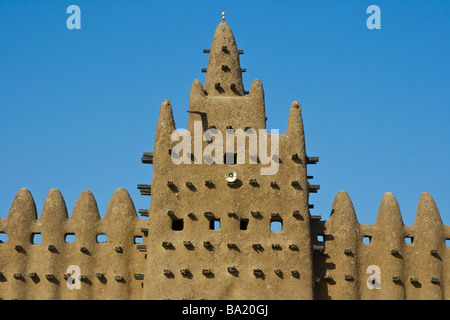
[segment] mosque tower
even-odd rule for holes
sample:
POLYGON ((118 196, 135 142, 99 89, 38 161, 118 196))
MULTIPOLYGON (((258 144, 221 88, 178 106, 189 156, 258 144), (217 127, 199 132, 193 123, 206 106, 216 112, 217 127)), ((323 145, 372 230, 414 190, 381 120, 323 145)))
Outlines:
POLYGON ((180 152, 177 146, 181 140, 173 141, 173 133, 176 129, 171 103, 167 100, 162 101, 157 127, 153 152, 145 154, 145 159, 153 164, 153 175, 151 183, 151 205, 148 211, 148 235, 145 239, 148 255, 144 286, 144 299, 313 299, 313 244, 311 240, 311 219, 308 200, 310 192, 317 192, 318 186, 308 184, 307 164, 317 162, 317 158, 307 158, 300 105, 295 101, 285 111, 288 118, 286 131, 278 137, 279 152, 266 162, 272 152, 254 154, 250 147, 250 136, 257 137, 260 145, 264 140, 271 149, 272 133, 262 134, 266 128, 264 92, 261 80, 254 80, 248 92, 244 87, 239 57, 244 51, 239 50, 230 27, 222 15, 222 20, 216 28, 210 49, 204 50, 209 56, 204 86, 198 79, 193 82, 190 93, 188 129, 184 136, 191 148, 180 152), (222 149, 214 146, 215 161, 211 162, 204 156, 205 150, 218 140, 214 133, 222 134, 224 140, 227 132, 246 136, 245 161, 239 161, 239 142, 234 143, 233 149, 227 149, 224 141, 222 149), (275 160, 278 166, 272 173, 269 169, 275 160), (208 131, 216 139, 208 141, 208 131), (262 175, 264 167, 270 172, 262 175))

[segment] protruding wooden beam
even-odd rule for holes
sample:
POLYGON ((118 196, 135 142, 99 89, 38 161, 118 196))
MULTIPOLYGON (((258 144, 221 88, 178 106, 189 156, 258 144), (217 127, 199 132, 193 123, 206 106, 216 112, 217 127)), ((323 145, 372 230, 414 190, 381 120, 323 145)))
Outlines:
POLYGON ((145 164, 153 164, 153 153, 149 152, 144 152, 142 157, 141 158, 141 162, 145 164))
POLYGON ((319 157, 307 157, 307 164, 317 164, 315 163, 319 162, 319 157))
POLYGON ((149 215, 149 210, 147 209, 139 209, 138 211, 141 216, 146 217, 150 216, 149 215))
POLYGON ((147 195, 151 196, 151 185, 142 184, 138 184, 137 188, 140 190, 141 195, 147 195))

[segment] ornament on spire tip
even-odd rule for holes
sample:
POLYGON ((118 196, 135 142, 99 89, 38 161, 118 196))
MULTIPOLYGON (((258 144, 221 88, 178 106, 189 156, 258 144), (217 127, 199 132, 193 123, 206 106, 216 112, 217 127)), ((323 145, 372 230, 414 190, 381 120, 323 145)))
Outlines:
POLYGON ((222 21, 226 20, 225 19, 225 12, 222 12, 222 21))

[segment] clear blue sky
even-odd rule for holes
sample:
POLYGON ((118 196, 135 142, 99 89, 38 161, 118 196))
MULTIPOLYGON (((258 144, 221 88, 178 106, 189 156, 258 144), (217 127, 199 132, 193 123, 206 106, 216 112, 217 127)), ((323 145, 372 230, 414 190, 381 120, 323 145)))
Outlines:
POLYGON ((308 171, 322 187, 318 194, 311 194, 312 213, 328 219, 334 197, 342 189, 349 193, 361 223, 374 224, 383 192, 393 192, 399 202, 405 224, 412 224, 420 194, 425 191, 432 194, 445 224, 450 224, 450 122, 450 18, 450 1, 384 1, 380 0, 312 1, 135 1, 93 0, 12 1, 0 0, 0 219, 6 216, 16 193, 23 187, 30 189, 40 214, 48 191, 52 188, 61 189, 70 215, 77 198, 84 189, 92 190, 103 217, 110 197, 117 188, 126 187, 137 208, 149 208, 150 197, 142 197, 135 186, 151 182, 152 166, 140 163, 141 152, 153 150, 154 134, 161 102, 168 98, 172 103, 177 127, 186 128, 190 86, 195 79, 205 82, 200 69, 207 66, 208 56, 201 51, 210 47, 213 34, 224 10, 239 47, 246 53, 241 57, 241 66, 247 69, 243 82, 247 90, 255 78, 261 79, 265 90, 268 127, 285 131, 290 103, 295 100, 301 102, 308 156, 320 156, 320 162, 308 171), (81 8, 81 30, 68 30, 66 8, 73 3, 81 8), (381 8, 381 30, 368 30, 366 8, 373 3, 381 8))

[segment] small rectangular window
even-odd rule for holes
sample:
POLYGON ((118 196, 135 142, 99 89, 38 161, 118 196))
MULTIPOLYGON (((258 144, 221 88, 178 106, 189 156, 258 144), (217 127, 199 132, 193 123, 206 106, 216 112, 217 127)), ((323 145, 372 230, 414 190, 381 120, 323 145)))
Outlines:
POLYGON ((370 244, 371 242, 372 237, 370 236, 364 236, 363 239, 363 243, 366 244, 370 244))
POLYGON ((407 236, 406 238, 405 236, 405 243, 410 244, 412 244, 414 239, 415 238, 411 237, 407 236))
POLYGON ((212 219, 214 220, 210 220, 210 230, 219 230, 220 228, 220 219, 212 219))
POLYGON ((282 230, 282 222, 277 220, 273 221, 271 221, 270 224, 270 231, 275 232, 281 232, 282 230))
POLYGON ((142 244, 143 242, 143 237, 141 236, 135 236, 134 239, 134 243, 137 244, 142 244))
POLYGON ((31 243, 34 244, 40 244, 42 242, 42 238, 41 233, 32 233, 31 238, 31 243))
POLYGON ((240 230, 247 230, 249 221, 248 219, 240 219, 240 230))
POLYGON ((184 222, 183 219, 173 219, 172 222, 172 230, 176 231, 180 231, 183 230, 184 226, 184 222))
POLYGON ((67 233, 65 236, 65 242, 67 243, 71 243, 75 242, 75 234, 73 233, 67 233))
POLYGON ((317 241, 319 242, 323 242, 324 240, 324 236, 322 235, 317 235, 317 241))
POLYGON ((8 239, 7 234, 3 232, 0 232, 0 244, 2 243, 6 243, 8 239))
MULTIPOLYGON (((447 247, 450 247, 450 239, 445 239, 445 243, 447 247)), ((1 237, 1 233, 0 235, 1 237)))
POLYGON ((107 241, 107 236, 104 234, 98 234, 96 239, 97 241, 97 243, 106 243, 107 241))

